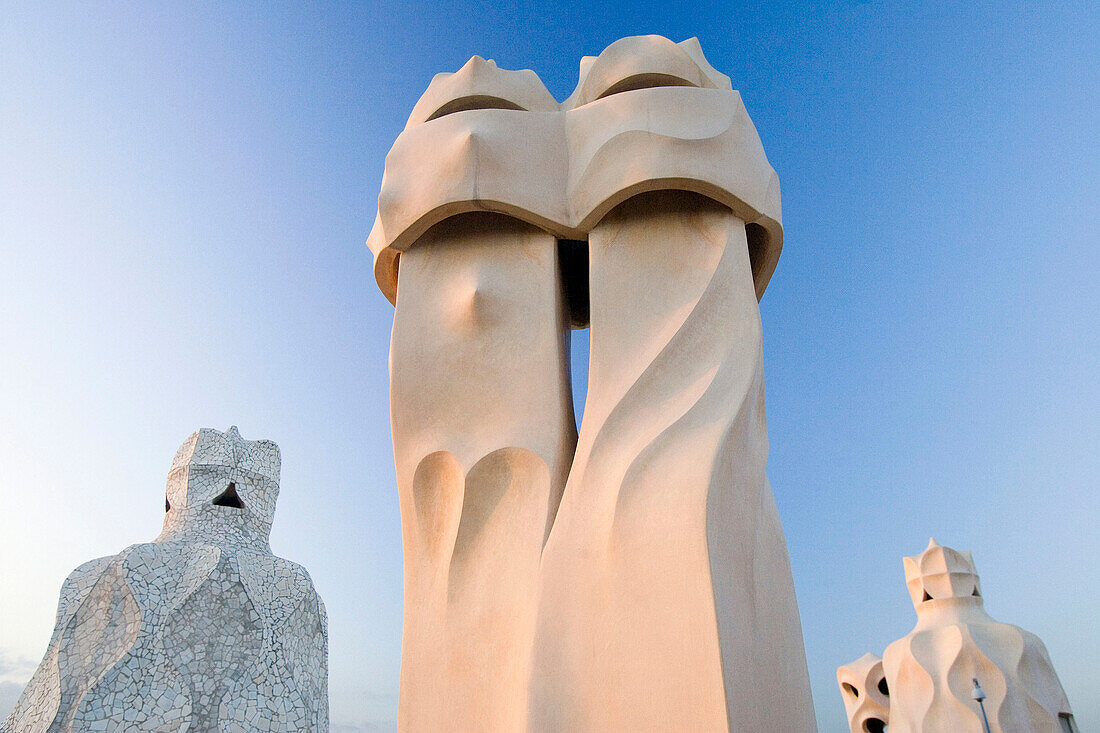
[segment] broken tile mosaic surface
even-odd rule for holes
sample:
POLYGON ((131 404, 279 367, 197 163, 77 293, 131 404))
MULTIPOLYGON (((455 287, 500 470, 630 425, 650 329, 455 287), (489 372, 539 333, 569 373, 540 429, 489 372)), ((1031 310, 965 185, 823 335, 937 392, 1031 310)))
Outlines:
POLYGON ((177 452, 168 476, 165 523, 155 542, 132 545, 115 556, 93 560, 77 568, 63 584, 54 632, 45 656, 8 720, 0 726, 4 733, 44 733, 48 731, 291 731, 328 729, 327 672, 327 622, 324 606, 304 568, 271 554, 268 540, 279 488, 280 454, 272 441, 244 441, 234 427, 225 433, 204 428, 190 436, 177 452))

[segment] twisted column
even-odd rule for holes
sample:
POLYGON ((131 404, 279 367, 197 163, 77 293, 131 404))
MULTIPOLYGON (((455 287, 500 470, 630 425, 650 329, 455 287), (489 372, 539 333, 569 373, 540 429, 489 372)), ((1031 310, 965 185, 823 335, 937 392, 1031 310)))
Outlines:
POLYGON ((666 191, 635 196, 613 210, 590 232, 591 344, 588 399, 572 472, 543 559, 532 703, 531 730, 813 730, 812 708, 790 704, 791 695, 808 690, 797 611, 783 536, 765 474, 767 439, 764 417, 761 332, 744 224, 724 206, 694 193, 666 191))

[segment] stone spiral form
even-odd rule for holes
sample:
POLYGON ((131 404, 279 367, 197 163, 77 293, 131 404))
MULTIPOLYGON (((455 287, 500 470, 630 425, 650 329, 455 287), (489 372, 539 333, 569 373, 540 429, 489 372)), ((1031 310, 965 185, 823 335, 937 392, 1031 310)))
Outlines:
POLYGON ((368 240, 380 289, 396 305, 390 356, 392 426, 405 555, 405 612, 398 724, 405 731, 815 730, 800 625, 782 529, 765 473, 768 447, 764 411, 761 326, 757 303, 778 260, 782 236, 778 181, 737 92, 704 58, 698 43, 646 36, 621 39, 598 56, 583 58, 578 89, 559 105, 532 71, 506 71, 476 56, 457 73, 436 75, 387 157, 375 224, 368 240), (569 328, 591 325, 589 391, 578 435, 570 399, 569 328))
POLYGON ((15 733, 70 731, 295 731, 328 729, 326 613, 305 569, 271 554, 268 538, 279 488, 280 454, 272 441, 244 441, 233 427, 226 433, 208 429, 197 431, 179 448, 168 478, 163 532, 154 542, 130 546, 117 555, 93 560, 74 570, 62 587, 55 628, 46 655, 2 729, 15 733))
POLYGON ((531 723, 534 730, 812 730, 810 706, 792 705, 808 688, 798 614, 782 530, 765 473, 767 441, 764 413, 761 328, 753 287, 744 223, 724 206, 696 194, 671 191, 638 195, 611 211, 591 232, 591 345, 588 398, 576 456, 542 561, 541 592, 532 683, 531 723))

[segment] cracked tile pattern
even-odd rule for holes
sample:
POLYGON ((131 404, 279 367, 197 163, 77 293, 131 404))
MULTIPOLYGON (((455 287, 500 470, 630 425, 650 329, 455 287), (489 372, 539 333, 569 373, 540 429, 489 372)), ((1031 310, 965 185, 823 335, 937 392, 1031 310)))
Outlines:
POLYGON ((178 450, 169 473, 164 527, 155 542, 129 546, 116 556, 96 559, 77 568, 63 584, 54 632, 45 656, 8 720, 0 726, 2 733, 47 733, 77 731, 328 731, 327 672, 327 620, 324 606, 304 568, 271 554, 268 539, 279 489, 280 455, 275 442, 243 440, 235 427, 224 433, 207 428, 196 432, 178 450))

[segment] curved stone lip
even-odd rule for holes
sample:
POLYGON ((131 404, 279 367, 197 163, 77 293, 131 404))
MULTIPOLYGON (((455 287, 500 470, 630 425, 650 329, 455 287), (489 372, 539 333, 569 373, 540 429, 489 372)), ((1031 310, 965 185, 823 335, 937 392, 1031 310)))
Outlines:
MULTIPOLYGON (((756 210, 732 193, 706 180, 681 176, 643 180, 625 187, 599 201, 573 226, 548 219, 528 210, 503 201, 472 198, 444 203, 424 213, 394 237, 389 239, 377 215, 366 243, 374 256, 374 276, 379 289, 391 304, 396 304, 397 284, 401 253, 409 248, 430 228, 453 216, 475 212, 493 212, 510 216, 539 228, 560 239, 587 240, 589 232, 611 209, 632 197, 644 193, 663 190, 681 190, 700 194, 727 206, 746 223, 760 226, 764 234, 762 242, 750 252, 755 291, 758 301, 762 298, 778 263, 783 245, 783 229, 780 219, 756 210)), ((773 172, 767 198, 778 202, 778 178, 773 172)))
POLYGON ((635 195, 662 190, 682 190, 706 196, 728 207, 751 228, 749 241, 755 292, 761 299, 779 260, 783 243, 779 180, 766 158, 758 134, 729 78, 708 63, 696 37, 677 43, 656 35, 626 37, 611 44, 597 57, 582 58, 578 86, 559 106, 533 71, 507 71, 475 55, 458 72, 435 75, 387 157, 377 216, 366 243, 374 255, 374 275, 379 288, 391 304, 396 302, 400 255, 431 228, 450 217, 473 212, 492 212, 514 217, 562 239, 583 240, 608 211, 635 195), (524 164, 549 168, 564 166, 564 172, 541 170, 535 174, 549 177, 534 184, 554 193, 547 202, 511 193, 509 176, 523 177, 508 169, 495 180, 479 168, 478 127, 491 134, 527 126, 534 119, 542 130, 560 129, 541 143, 544 148, 524 164), (660 99, 674 110, 687 99, 667 87, 692 90, 709 110, 719 110, 728 127, 703 133, 689 121, 683 135, 668 131, 668 120, 651 124, 646 109, 660 99), (474 164, 425 176, 425 167, 447 158, 461 124, 474 164), (601 114, 611 123, 634 117, 635 122, 607 137, 601 114), (426 190, 401 169, 414 160, 426 190), (593 162, 612 147, 611 165, 593 162), (422 195, 406 196, 416 186, 422 195), (717 165, 716 148, 725 156, 717 165))

